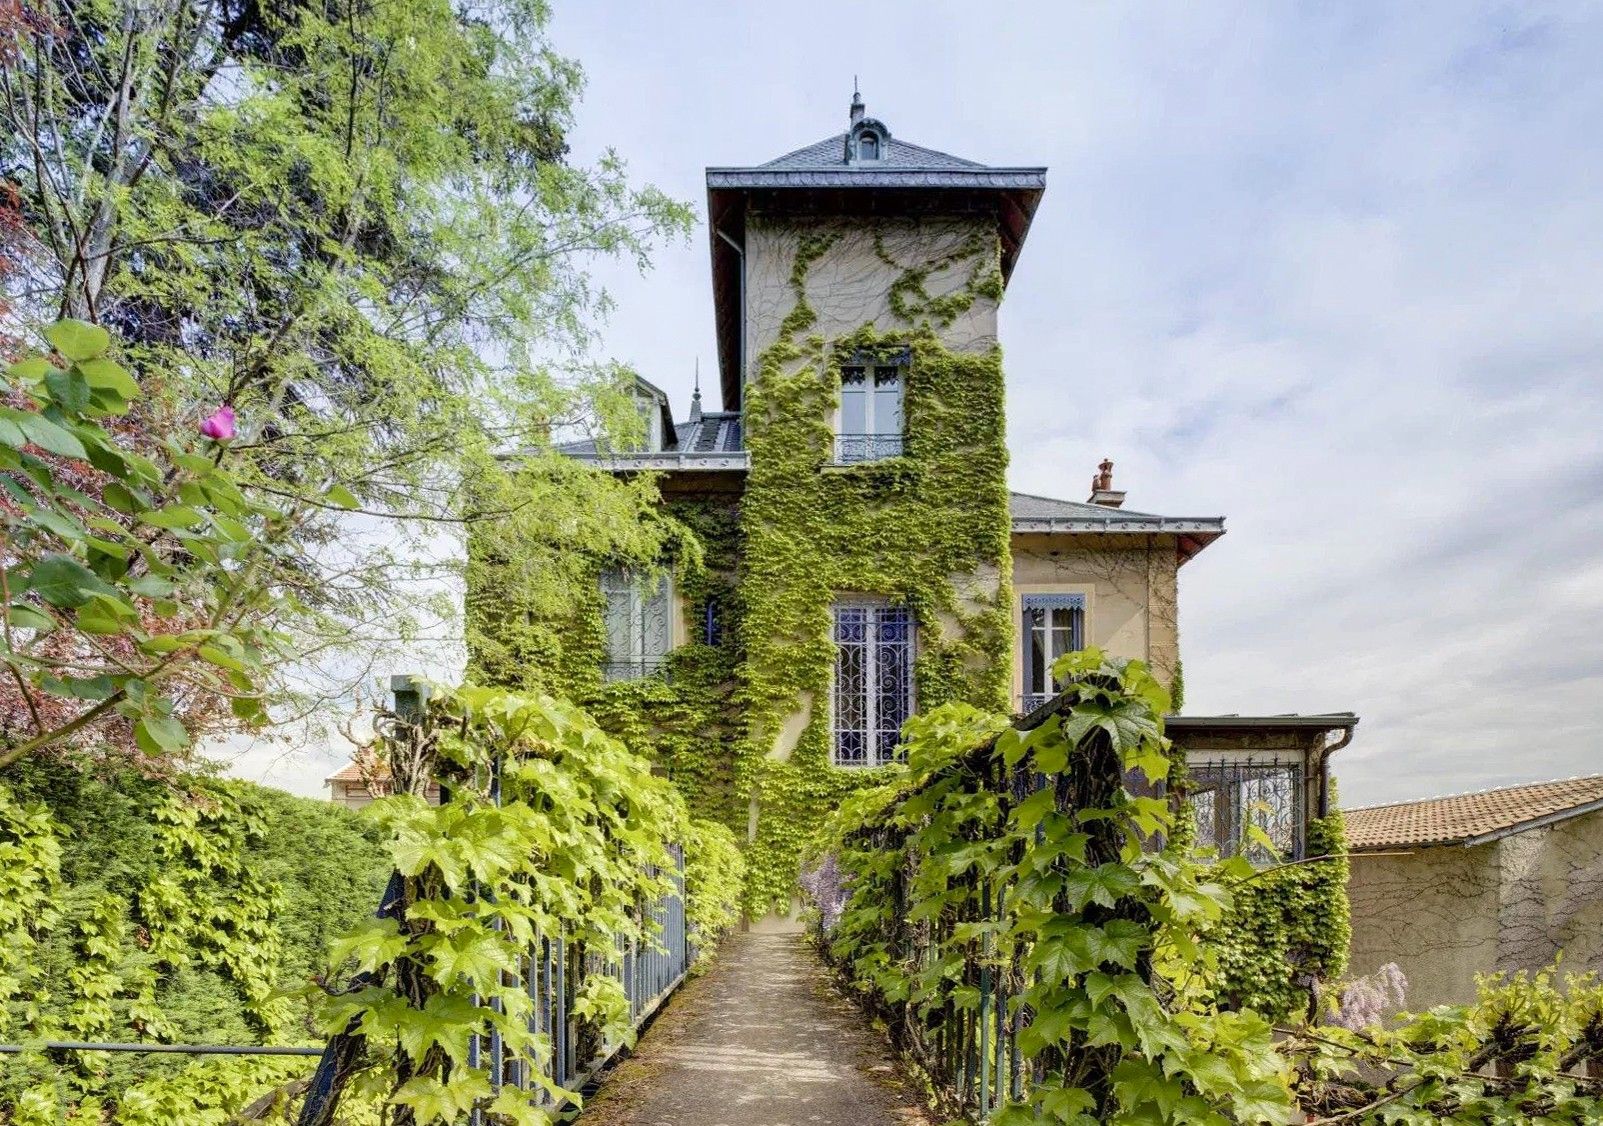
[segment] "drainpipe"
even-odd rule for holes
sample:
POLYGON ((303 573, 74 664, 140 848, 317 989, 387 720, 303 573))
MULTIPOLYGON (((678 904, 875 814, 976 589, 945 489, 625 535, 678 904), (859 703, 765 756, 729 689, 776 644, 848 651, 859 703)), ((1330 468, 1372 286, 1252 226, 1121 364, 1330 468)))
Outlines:
POLYGON ((738 410, 743 408, 743 391, 746 374, 747 337, 746 280, 746 261, 743 247, 720 229, 715 229, 715 234, 730 246, 736 253, 739 260, 738 294, 740 325, 739 356, 739 387, 741 402, 736 404, 738 410))
POLYGON ((1319 816, 1323 818, 1329 815, 1329 781, 1328 762, 1331 755, 1350 744, 1354 731, 1353 727, 1340 728, 1342 735, 1335 743, 1326 745, 1322 750, 1320 762, 1321 769, 1319 803, 1319 816))

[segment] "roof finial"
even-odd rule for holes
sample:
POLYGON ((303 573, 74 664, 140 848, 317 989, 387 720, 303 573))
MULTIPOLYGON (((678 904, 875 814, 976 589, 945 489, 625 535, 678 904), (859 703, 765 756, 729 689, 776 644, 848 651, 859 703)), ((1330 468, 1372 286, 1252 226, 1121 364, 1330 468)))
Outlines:
POLYGON ((693 394, 690 413, 690 422, 699 422, 702 418, 701 395, 699 384, 699 355, 695 361, 693 394))
POLYGON ((865 113, 865 107, 858 88, 858 79, 854 74, 854 87, 852 100, 849 113, 850 123, 854 125, 862 119, 865 113))

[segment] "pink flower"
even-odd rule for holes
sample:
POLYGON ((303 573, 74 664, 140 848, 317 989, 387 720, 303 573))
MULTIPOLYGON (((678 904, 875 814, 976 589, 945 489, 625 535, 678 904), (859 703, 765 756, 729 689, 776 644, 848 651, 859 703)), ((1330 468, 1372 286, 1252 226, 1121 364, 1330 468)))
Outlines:
POLYGON ((233 439, 236 435, 236 417, 233 408, 227 404, 223 404, 200 424, 200 434, 215 441, 225 441, 233 439))

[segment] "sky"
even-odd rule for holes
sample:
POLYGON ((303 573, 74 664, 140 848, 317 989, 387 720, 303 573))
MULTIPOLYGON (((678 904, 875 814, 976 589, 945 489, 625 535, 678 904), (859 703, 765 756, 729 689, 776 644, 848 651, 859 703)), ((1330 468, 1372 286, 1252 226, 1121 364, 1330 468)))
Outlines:
MULTIPOLYGON (((899 138, 993 164, 1048 166, 1048 187, 1003 304, 1012 488, 1081 501, 1097 461, 1111 456, 1129 508, 1173 515, 1225 515, 1229 532, 1181 571, 1181 629, 1189 713, 1358 712, 1357 737, 1335 760, 1343 805, 1362 805, 1603 771, 1603 289, 1602 6, 1437 4, 773 3, 557 3, 552 37, 589 75, 572 147, 580 160, 614 147, 635 174, 705 211, 704 166, 756 164, 844 129, 854 75, 869 110, 899 138)), ((667 390, 684 416, 696 362, 711 377, 716 356, 705 224, 685 243, 663 248, 649 273, 602 262, 595 272, 616 299, 604 349, 667 390)), ((342 752, 250 758, 247 775, 312 793, 342 752)))

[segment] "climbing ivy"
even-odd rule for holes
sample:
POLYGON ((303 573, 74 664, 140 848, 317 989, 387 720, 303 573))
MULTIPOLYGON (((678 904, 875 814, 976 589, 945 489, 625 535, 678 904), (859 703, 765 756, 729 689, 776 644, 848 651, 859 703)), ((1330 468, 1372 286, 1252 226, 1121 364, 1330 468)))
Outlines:
MULTIPOLYGON (((1559 981, 1556 971, 1484 978, 1478 1001, 1356 1030, 1321 1022, 1322 1009, 1277 1020, 1235 1004, 1216 972, 1238 981, 1244 969, 1216 958, 1214 934, 1231 912, 1251 912, 1254 884, 1287 879, 1305 863, 1257 869, 1241 855, 1219 863, 1194 852, 1173 799, 1182 764, 1162 731, 1166 695, 1142 662, 1116 662, 1090 651, 1063 658, 1054 671, 1070 682, 1059 711, 1031 731, 1007 727, 1001 718, 955 704, 918 717, 907 728, 907 766, 883 786, 853 796, 834 817, 819 841, 841 872, 846 902, 821 939, 847 979, 885 1019, 898 1044, 931 1080, 938 1101, 958 1113, 975 1111, 987 1074, 975 1062, 995 1059, 1016 1091, 984 1119, 995 1126, 1050 1122, 1079 1126, 1319 1122, 1331 1126, 1533 1123, 1594 1126, 1603 1119, 1603 990, 1593 974, 1559 981), (1012 1030, 1023 1066, 994 1039, 1003 1027, 1012 1030)), ((1330 847, 1340 825, 1326 822, 1314 847, 1330 847)))
POLYGON ((1205 940, 1215 964, 1208 978, 1213 998, 1228 1007, 1253 1009, 1275 1019, 1318 1010, 1322 988, 1339 980, 1345 970, 1351 933, 1346 885, 1349 868, 1341 813, 1334 810, 1329 816, 1311 821, 1307 836, 1307 860, 1254 873, 1232 883, 1232 906, 1206 931, 1205 940))
POLYGON ((828 946, 855 984, 891 1015, 906 1048, 962 1106, 972 1105, 973 1069, 945 1048, 980 1029, 979 1057, 992 1056, 995 1022, 974 1017, 999 1002, 1024 1060, 1016 1095, 990 1117, 995 1124, 1289 1122, 1288 1071, 1274 1051, 1270 1024, 1253 1013, 1220 1011, 1157 979, 1155 966, 1177 977, 1202 964, 1197 930, 1218 918, 1228 895, 1203 868, 1162 843, 1174 823, 1170 802, 1150 791, 1167 783, 1175 756, 1161 729, 1168 696, 1142 661, 1113 662, 1092 650, 1062 658, 1054 672, 1070 684, 1060 712, 1027 732, 969 708, 941 708, 909 724, 906 775, 845 805, 827 835, 851 892, 828 946))
POLYGON ((586 1060, 630 1038, 629 1003, 622 982, 606 969, 622 942, 653 945, 649 907, 675 891, 672 843, 685 842, 688 918, 704 951, 712 949, 733 915, 738 869, 727 829, 691 822, 676 788, 571 704, 543 695, 467 686, 437 696, 427 725, 404 724, 377 749, 403 791, 374 803, 373 814, 386 829, 395 873, 384 912, 352 929, 332 946, 331 965, 360 974, 327 1005, 322 1024, 333 1036, 331 1081, 341 1088, 355 1074, 357 1094, 380 1097, 409 1123, 453 1123, 473 1113, 496 1123, 545 1124, 552 1118, 515 1087, 496 1092, 488 1071, 469 1057, 472 1036, 498 1034, 509 1058, 528 1062, 530 1081, 565 1099, 571 1096, 544 1078, 553 1045, 529 1028, 535 1000, 514 973, 535 938, 560 938, 568 944, 576 1050, 586 1060), (446 785, 446 799, 432 806, 415 792, 431 775, 446 785))
POLYGON ((736 748, 736 792, 753 796, 758 815, 750 851, 746 909, 753 914, 790 910, 801 851, 816 826, 849 793, 883 779, 883 771, 835 768, 830 760, 829 695, 834 657, 831 604, 842 593, 876 595, 909 606, 921 628, 913 676, 921 710, 954 700, 1002 710, 1009 694, 1011 594, 1001 349, 961 352, 947 347, 939 331, 981 297, 999 297, 999 248, 994 235, 977 229, 953 250, 911 264, 895 263, 876 231, 875 253, 898 273, 891 285, 891 309, 904 326, 883 330, 869 324, 831 340, 809 332, 818 320, 807 299, 807 273, 836 243, 839 228, 824 226, 800 235, 789 280, 794 301, 774 343, 761 354, 746 393, 745 425, 753 462, 742 507, 745 656, 739 674, 745 733, 736 748), (904 455, 847 467, 833 466, 830 415, 839 405, 840 369, 844 363, 891 351, 907 353, 904 455), (925 284, 933 274, 967 266, 967 281, 941 298, 930 298, 925 284), (801 704, 805 720, 787 756, 775 755, 776 741, 801 704))

